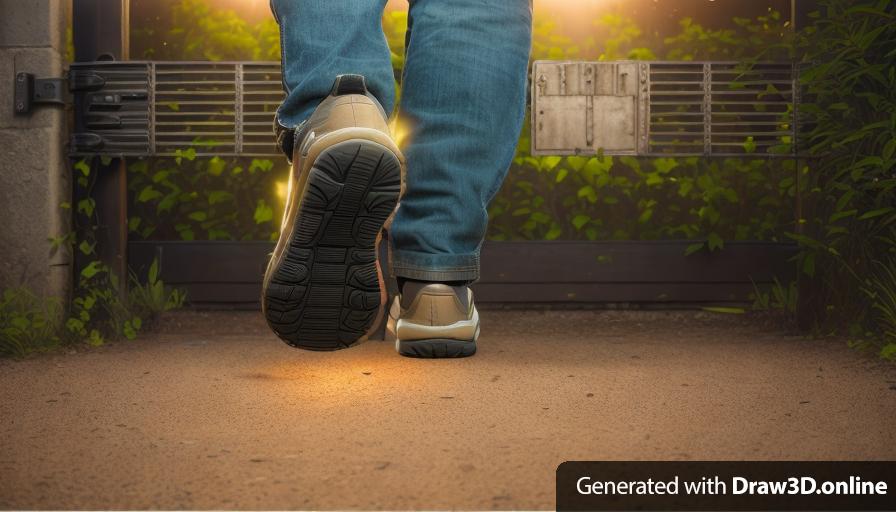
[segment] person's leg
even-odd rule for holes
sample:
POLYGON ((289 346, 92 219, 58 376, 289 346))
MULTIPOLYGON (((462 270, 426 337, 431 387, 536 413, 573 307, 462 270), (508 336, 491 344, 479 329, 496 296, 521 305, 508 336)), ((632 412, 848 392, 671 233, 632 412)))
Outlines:
POLYGON ((406 57, 399 117, 409 132, 405 153, 407 161, 406 189, 390 229, 392 270, 402 284, 400 298, 393 303, 389 324, 396 337, 396 349, 403 355, 417 357, 462 357, 474 355, 479 334, 479 319, 468 284, 479 278, 479 253, 488 223, 487 207, 501 185, 513 158, 524 115, 532 13, 530 0, 411 0, 406 57))
POLYGON ((366 338, 382 315, 385 293, 376 250, 382 228, 393 212, 400 195, 402 156, 390 134, 385 109, 391 110, 395 94, 390 55, 380 22, 385 0, 273 0, 271 7, 281 27, 284 85, 288 96, 278 112, 278 143, 292 161, 281 233, 265 272, 261 306, 269 326, 285 342, 300 349, 333 350, 348 347, 366 338))
POLYGON ((294 128, 309 117, 320 101, 329 94, 336 76, 344 74, 357 74, 365 77, 368 90, 373 94, 388 114, 393 110, 395 101, 395 83, 389 48, 382 29, 382 15, 386 0, 340 0, 336 1, 304 0, 271 0, 271 10, 280 27, 283 84, 288 96, 277 111, 278 123, 287 128, 294 128))
POLYGON ((403 150, 407 160, 406 190, 390 230, 392 270, 400 278, 437 282, 477 280, 479 276, 479 252, 487 227, 487 206, 498 190, 512 161, 524 116, 532 16, 530 0, 410 0, 410 24, 399 117, 409 130, 408 143, 403 150))

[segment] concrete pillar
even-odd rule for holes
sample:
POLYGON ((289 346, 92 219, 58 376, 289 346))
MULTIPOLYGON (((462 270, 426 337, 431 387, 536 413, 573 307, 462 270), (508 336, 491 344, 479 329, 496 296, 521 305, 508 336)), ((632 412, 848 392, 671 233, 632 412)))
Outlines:
POLYGON ((0 289, 15 286, 25 286, 41 296, 67 299, 71 286, 71 252, 65 248, 53 251, 49 238, 62 236, 70 231, 70 211, 60 207, 61 203, 71 201, 71 174, 65 147, 67 136, 68 113, 61 107, 39 107, 29 116, 14 116, 13 82, 17 72, 30 72, 41 78, 62 76, 67 44, 66 32, 70 18, 70 0, 0 0, 0 256, 0 289))

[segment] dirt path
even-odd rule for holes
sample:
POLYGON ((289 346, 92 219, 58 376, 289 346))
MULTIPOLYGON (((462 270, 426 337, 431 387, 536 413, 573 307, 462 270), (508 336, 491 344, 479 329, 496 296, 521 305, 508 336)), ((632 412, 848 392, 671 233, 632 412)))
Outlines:
POLYGON ((407 509, 412 508, 538 509, 554 507, 554 470, 561 461, 581 459, 896 459, 896 369, 849 350, 842 341, 810 341, 707 314, 583 312, 536 313, 485 311, 480 353, 474 359, 434 361, 399 358, 388 343, 372 342, 337 354, 295 351, 273 338, 257 313, 180 313, 167 318, 161 333, 91 351, 0 363, 0 508, 310 509, 319 508, 407 509))

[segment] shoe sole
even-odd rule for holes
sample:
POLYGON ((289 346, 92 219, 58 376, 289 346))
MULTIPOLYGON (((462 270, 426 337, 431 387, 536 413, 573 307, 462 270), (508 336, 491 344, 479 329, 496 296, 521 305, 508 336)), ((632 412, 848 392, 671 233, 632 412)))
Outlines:
POLYGON ((400 355, 408 357, 421 358, 460 358, 473 356, 476 352, 476 343, 472 341, 466 341, 446 339, 429 339, 425 340, 403 341, 396 341, 396 348, 400 355))
POLYGON ((368 140, 352 139, 330 146, 318 155, 308 172, 307 183, 289 241, 278 261, 272 262, 269 280, 263 295, 266 320, 275 333, 289 345, 302 349, 328 351, 347 348, 364 340, 382 314, 382 275, 377 263, 377 245, 382 228, 395 209, 399 197, 401 181, 400 162, 394 153, 383 145, 368 140))

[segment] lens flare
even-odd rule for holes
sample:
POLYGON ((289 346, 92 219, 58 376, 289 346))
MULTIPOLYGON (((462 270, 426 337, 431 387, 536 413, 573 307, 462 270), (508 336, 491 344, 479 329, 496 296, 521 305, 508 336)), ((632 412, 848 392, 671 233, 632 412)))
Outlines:
POLYGON ((390 128, 391 134, 397 146, 401 149, 403 149, 409 141, 411 130, 408 121, 399 116, 395 116, 390 123, 390 128))
POLYGON ((288 179, 283 181, 277 181, 275 184, 276 190, 276 194, 278 198, 284 201, 287 199, 288 191, 288 179))

